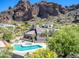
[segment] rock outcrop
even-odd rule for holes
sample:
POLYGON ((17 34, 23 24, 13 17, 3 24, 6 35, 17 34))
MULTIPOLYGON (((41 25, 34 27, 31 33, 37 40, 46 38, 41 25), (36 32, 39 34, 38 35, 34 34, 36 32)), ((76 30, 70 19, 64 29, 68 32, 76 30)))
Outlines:
MULTIPOLYGON (((59 14, 58 11, 60 8, 59 8, 59 5, 56 4, 55 3, 49 3, 49 2, 40 2, 40 3, 36 3, 37 4, 31 5, 29 1, 25 1, 25 0, 20 0, 14 8, 9 8, 9 10, 5 12, 7 12, 7 17, 4 15, 4 16, 0 16, 1 17, 0 20, 4 20, 4 19, 7 19, 7 17, 10 19, 12 18, 13 20, 16 20, 16 21, 25 21, 33 18, 33 17, 41 17, 41 18, 47 18, 48 16, 57 16, 59 14), (8 17, 10 15, 11 17, 8 17), (5 17, 6 17, 6 18, 5 17)), ((5 14, 5 13, 2 13, 5 14)), ((60 11, 59 11, 60 12, 60 11)))
POLYGON ((12 20, 13 20, 11 14, 10 16, 7 12, 5 13, 0 14, 0 22, 8 22, 12 20))
POLYGON ((72 11, 71 11, 66 14, 65 13, 65 17, 69 17, 69 19, 70 21, 75 23, 79 22, 79 9, 77 9, 72 11))
POLYGON ((21 0, 20 0, 16 6, 15 7, 13 17, 14 20, 20 21, 24 20, 22 21, 28 20, 32 18, 32 10, 31 12, 32 8, 32 7, 29 1, 21 0))
POLYGON ((13 8, 9 7, 8 11, 2 12, 0 14, 0 21, 7 21, 11 20, 20 21, 26 21, 31 19, 35 17, 46 18, 48 18, 48 16, 57 16, 60 18, 58 19, 63 19, 63 17, 59 16, 61 17, 58 16, 62 14, 64 15, 64 21, 68 20, 69 21, 75 22, 79 20, 79 11, 78 7, 79 9, 79 5, 74 6, 74 8, 72 7, 73 8, 69 8, 71 7, 65 8, 58 4, 57 3, 49 2, 41 1, 43 2, 37 3, 32 5, 29 1, 24 0, 20 0, 17 4, 17 6, 16 4, 13 8), (78 10, 76 10, 77 8, 78 10))

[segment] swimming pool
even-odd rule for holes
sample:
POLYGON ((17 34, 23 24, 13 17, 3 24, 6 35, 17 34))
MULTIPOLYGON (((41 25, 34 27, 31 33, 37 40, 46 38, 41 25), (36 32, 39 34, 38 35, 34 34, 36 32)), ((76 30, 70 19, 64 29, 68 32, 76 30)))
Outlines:
POLYGON ((36 49, 41 48, 43 47, 39 45, 32 45, 26 46, 18 45, 14 45, 14 49, 18 51, 24 51, 36 49))

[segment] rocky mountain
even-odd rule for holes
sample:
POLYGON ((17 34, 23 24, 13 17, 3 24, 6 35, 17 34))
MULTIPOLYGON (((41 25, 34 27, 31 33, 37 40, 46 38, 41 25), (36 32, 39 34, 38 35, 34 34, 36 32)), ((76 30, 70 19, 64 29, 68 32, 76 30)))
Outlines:
POLYGON ((61 14, 65 15, 65 17, 70 17, 74 19, 76 19, 76 22, 79 18, 78 19, 79 15, 79 10, 75 10, 79 8, 79 5, 75 6, 74 5, 75 9, 72 7, 73 8, 68 7, 64 8, 66 7, 63 7, 60 5, 56 3, 43 1, 40 2, 32 5, 29 1, 24 0, 20 0, 17 4, 17 6, 16 4, 13 8, 9 7, 10 8, 6 11, 1 12, 0 15, 0 22, 5 21, 9 21, 13 20, 20 21, 26 21, 31 19, 35 17, 46 18, 48 18, 50 16, 59 16, 61 14))
POLYGON ((76 23, 79 22, 79 9, 77 9, 72 11, 71 11, 66 14, 65 13, 65 17, 69 17, 70 19, 69 20, 76 23))

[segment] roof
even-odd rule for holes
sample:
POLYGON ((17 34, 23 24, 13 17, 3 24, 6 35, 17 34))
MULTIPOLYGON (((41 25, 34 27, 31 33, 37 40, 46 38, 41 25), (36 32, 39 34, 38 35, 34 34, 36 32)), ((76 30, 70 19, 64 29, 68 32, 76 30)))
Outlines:
POLYGON ((24 33, 26 34, 35 34, 35 31, 33 30, 31 31, 24 33))
MULTIPOLYGON (((45 28, 38 28, 36 29, 38 34, 44 33, 46 30, 45 28)), ((35 33, 35 31, 33 30, 28 32, 27 32, 24 34, 29 34, 34 35, 35 33)))
POLYGON ((15 25, 5 24, 0 23, 0 27, 11 27, 15 28, 15 25))

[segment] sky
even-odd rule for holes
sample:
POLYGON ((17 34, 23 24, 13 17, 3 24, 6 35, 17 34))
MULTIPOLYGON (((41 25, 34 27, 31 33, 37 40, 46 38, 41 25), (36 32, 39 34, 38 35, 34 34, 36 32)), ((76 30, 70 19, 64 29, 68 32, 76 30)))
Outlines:
MULTIPOLYGON (((14 6, 18 3, 19 0, 0 0, 0 12, 3 11, 7 10, 9 6, 13 7, 14 6)), ((74 4, 79 4, 79 0, 46 0, 49 2, 54 2, 59 4, 63 6, 68 6, 74 4)), ((42 0, 29 0, 31 3, 35 3, 40 1, 42 0)))

